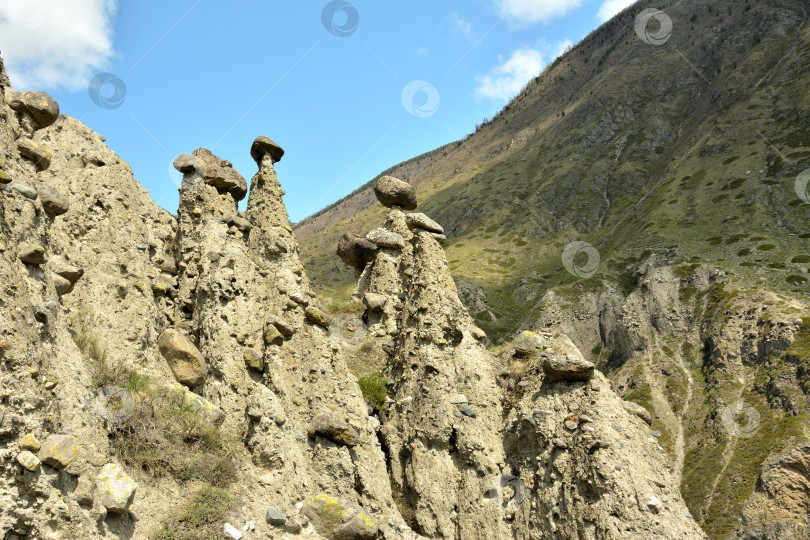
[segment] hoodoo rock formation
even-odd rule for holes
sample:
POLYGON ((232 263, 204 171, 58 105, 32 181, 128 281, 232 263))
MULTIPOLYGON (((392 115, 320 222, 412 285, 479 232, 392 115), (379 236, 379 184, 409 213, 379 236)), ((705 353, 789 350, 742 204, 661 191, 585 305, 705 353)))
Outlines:
MULTIPOLYGON (((390 412, 380 432, 385 445, 392 482, 405 494, 413 511, 416 529, 429 538, 583 538, 646 539, 658 537, 705 538, 685 507, 664 455, 646 423, 627 411, 604 377, 589 364, 565 335, 536 335, 531 348, 518 356, 511 372, 480 344, 485 334, 475 326, 459 298, 442 249, 434 236, 443 229, 423 214, 407 214, 393 207, 380 231, 403 239, 402 246, 381 245, 375 259, 363 271, 353 295, 368 306, 365 316, 372 336, 389 341, 390 412), (517 373, 523 374, 515 390, 505 383, 517 373)), ((382 205, 390 200, 375 189, 382 205)))
MULTIPOLYGON (((387 352, 385 406, 370 405, 349 365, 350 356, 334 334, 335 319, 313 290, 300 261, 275 169, 284 151, 264 135, 249 150, 259 166, 249 188, 230 163, 204 149, 179 156, 174 164, 183 174, 177 216, 160 209, 100 136, 74 119, 58 115, 58 106, 46 95, 12 92, 0 66, 0 172, 13 184, 0 194, 0 522, 3 538, 179 538, 191 533, 239 538, 413 539, 417 538, 704 539, 686 509, 663 452, 642 418, 627 409, 606 380, 563 334, 540 333, 505 363, 482 346, 485 337, 460 301, 441 246, 443 227, 425 215, 404 213, 417 207, 413 187, 389 177, 377 189, 379 200, 391 209, 383 226, 363 237, 349 234, 338 248, 342 260, 361 271, 354 296, 365 308, 369 344, 387 352), (42 148, 50 161, 32 160, 28 147, 42 148), (236 205, 247 194, 245 213, 236 205), (203 507, 205 519, 190 518, 203 507)), ((790 455, 770 466, 766 492, 806 457, 790 455)))

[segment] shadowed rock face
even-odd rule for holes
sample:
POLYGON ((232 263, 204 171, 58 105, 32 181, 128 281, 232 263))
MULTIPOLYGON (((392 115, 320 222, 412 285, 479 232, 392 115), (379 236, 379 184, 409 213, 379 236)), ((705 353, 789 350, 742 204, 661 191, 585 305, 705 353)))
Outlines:
POLYGON ((360 270, 364 269, 367 264, 374 260, 378 246, 372 242, 363 237, 346 232, 339 240, 336 253, 344 263, 360 270))

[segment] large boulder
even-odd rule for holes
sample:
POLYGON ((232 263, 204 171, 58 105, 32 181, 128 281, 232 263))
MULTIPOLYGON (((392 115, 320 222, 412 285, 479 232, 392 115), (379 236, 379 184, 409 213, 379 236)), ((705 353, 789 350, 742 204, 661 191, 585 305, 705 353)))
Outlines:
POLYGON ((400 234, 390 231, 384 228, 378 228, 367 233, 366 238, 369 241, 381 247, 395 249, 401 249, 405 247, 405 242, 403 238, 400 234))
POLYGON ((265 135, 261 135, 254 140, 251 147, 250 154, 260 168, 264 156, 268 154, 270 155, 273 163, 279 162, 284 155, 284 151, 280 146, 265 135))
POLYGON ((236 214, 226 216, 223 220, 225 224, 231 227, 235 227, 242 232, 248 233, 252 229, 252 225, 249 220, 237 214, 236 214))
POLYGON ((271 324, 276 327, 281 334, 285 337, 291 337, 294 333, 295 329, 292 325, 281 317, 273 316, 269 316, 267 319, 267 324, 271 324))
POLYGON ((325 494, 319 494, 308 498, 303 505, 302 512, 311 522, 316 531, 330 540, 362 540, 376 538, 378 527, 373 520, 363 508, 356 504, 338 499, 325 494))
POLYGON ((433 233, 441 234, 445 233, 443 227, 435 221, 430 218, 423 213, 410 213, 405 215, 406 224, 410 230, 419 229, 423 229, 433 233))
POLYGON ((263 355, 254 349, 250 348, 246 348, 243 352, 243 357, 245 364, 248 368, 252 369, 258 372, 262 372, 264 368, 264 360, 263 355))
POLYGON ((591 378, 594 372, 595 365, 584 358, 577 347, 567 336, 558 335, 548 341, 542 354, 542 367, 546 380, 551 382, 564 381, 585 381, 591 378))
POLYGON ((52 188, 43 186, 38 189, 38 194, 44 210, 49 216, 54 217, 65 214, 69 209, 69 203, 65 197, 58 191, 52 188))
POLYGON ((384 308, 388 301, 388 297, 385 295, 374 293, 368 292, 364 294, 364 302, 369 311, 375 312, 376 311, 383 311, 384 308))
POLYGON ((322 414, 315 417, 312 422, 308 431, 309 436, 313 438, 317 436, 321 436, 341 445, 352 447, 359 443, 359 436, 356 430, 347 423, 341 421, 327 414, 322 414))
POLYGON ((73 288, 73 284, 65 278, 57 274, 53 274, 52 279, 56 291, 59 296, 62 296, 71 292, 73 288))
POLYGON ((208 167, 205 161, 195 155, 189 154, 180 154, 173 160, 173 167, 177 170, 185 175, 196 175, 204 178, 205 176, 209 175, 208 167))
POLYGON ((362 270, 370 263, 374 261, 378 248, 378 246, 365 238, 348 232, 346 232, 341 237, 338 243, 337 250, 337 254, 345 264, 362 270))
POLYGON ((9 107, 22 114, 27 114, 31 116, 35 123, 34 129, 41 129, 49 126, 56 122, 59 116, 59 105, 49 94, 39 91, 17 91, 11 90, 6 93, 6 101, 9 107))
POLYGON ((270 323, 266 323, 264 329, 263 338, 266 346, 273 345, 282 345, 284 341, 284 336, 276 325, 270 323))
POLYGON ((19 247, 19 257, 21 261, 27 264, 38 265, 43 264, 48 261, 45 253, 45 249, 41 246, 37 244, 25 244, 19 247))
POLYGON ((206 363, 202 355, 195 345, 184 335, 173 329, 166 329, 161 334, 158 340, 159 353, 164 357, 178 382, 191 387, 202 385, 207 374, 207 368, 206 363))
POLYGON ((398 206, 405 210, 415 210, 417 207, 417 198, 414 188, 406 182, 390 176, 383 176, 374 184, 374 191, 376 196, 380 203, 387 207, 398 206))
POLYGON ((63 259, 56 257, 49 261, 48 268, 54 273, 68 280, 71 284, 75 284, 84 274, 84 269, 75 266, 68 263, 63 259))
POLYGON ((570 353, 563 356, 549 356, 543 359, 542 366, 546 379, 551 382, 564 381, 585 381, 591 378, 595 369, 595 365, 578 354, 570 353))
POLYGON ((124 472, 118 464, 106 464, 100 471, 96 477, 96 481, 95 485, 100 504, 105 507, 108 511, 119 514, 124 512, 129 504, 137 488, 137 483, 124 472))
POLYGON ((43 171, 49 168, 51 163, 51 155, 49 151, 32 140, 27 138, 22 138, 17 141, 17 148, 21 156, 33 162, 35 165, 38 171, 43 171))
POLYGON ((232 163, 220 158, 204 148, 198 148, 192 154, 202 160, 206 164, 208 171, 203 176, 206 183, 215 187, 219 193, 229 193, 238 201, 243 199, 247 193, 247 183, 244 177, 234 169, 232 163))
POLYGON ((42 462, 58 469, 63 469, 69 465, 78 455, 78 443, 74 436, 63 434, 55 434, 49 436, 42 444, 38 453, 38 459, 42 462))
POLYGON ((313 323, 328 329, 332 321, 330 317, 324 312, 318 308, 312 306, 308 306, 305 310, 305 315, 306 319, 313 323))
POLYGON ((543 347, 545 343, 543 337, 536 333, 531 331, 522 331, 516 338, 513 343, 514 351, 515 356, 522 357, 528 357, 543 347))

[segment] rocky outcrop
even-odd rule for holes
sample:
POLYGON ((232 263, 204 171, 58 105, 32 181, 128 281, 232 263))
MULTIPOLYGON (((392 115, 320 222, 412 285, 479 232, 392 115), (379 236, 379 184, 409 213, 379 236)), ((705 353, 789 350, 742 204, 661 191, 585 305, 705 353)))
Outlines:
POLYGON ((230 193, 234 199, 238 201, 243 199, 247 193, 247 184, 245 179, 235 170, 230 162, 222 159, 212 154, 208 149, 202 148, 198 148, 191 154, 203 160, 207 167, 207 171, 204 176, 205 182, 215 187, 219 193, 230 193))
POLYGON ((810 500, 807 495, 810 490, 810 442, 771 456, 763 463, 753 496, 747 501, 743 514, 743 531, 739 537, 749 540, 778 540, 792 538, 802 538, 810 536, 810 500))
MULTIPOLYGON (((51 125, 8 106, 8 87, 0 96, 0 171, 14 186, 1 196, 0 278, 7 286, 0 296, 0 497, 0 531, 12 538, 99 538, 110 535, 148 537, 179 516, 189 499, 168 495, 205 486, 209 479, 190 484, 166 471, 142 483, 153 471, 115 445, 160 414, 160 407, 176 407, 190 431, 225 438, 230 453, 223 463, 235 470, 219 474, 225 491, 241 494, 234 509, 260 534, 311 537, 314 522, 295 506, 310 497, 327 492, 348 511, 345 530, 364 532, 352 523, 358 507, 372 523, 366 534, 390 538, 413 538, 393 501, 382 447, 370 425, 368 407, 342 352, 329 336, 329 318, 302 270, 274 167, 283 151, 261 136, 253 151, 259 165, 244 215, 237 210, 241 181, 228 162, 201 149, 175 160, 183 176, 176 218, 158 207, 132 176, 130 168, 105 146, 103 138, 72 118, 60 115, 51 125), (355 437, 337 445, 331 437, 307 437, 314 418, 324 414, 349 426, 355 437), (31 162, 22 138, 49 152, 50 167, 34 167, 31 162), (246 350, 262 362, 245 362, 246 350), (195 392, 174 383, 175 379, 193 387, 195 392)), ((143 441, 160 444, 166 434, 154 429, 143 441)), ((208 439, 189 435, 189 444, 207 444, 208 439)), ((155 454, 158 468, 170 456, 155 454)), ((189 463, 184 474, 203 464, 189 463)), ((8 80, 0 69, 0 87, 8 80)), ((239 534, 255 534, 239 526, 239 534)))
POLYGON ((414 517, 414 529, 428 537, 479 538, 507 537, 528 538, 537 530, 558 538, 652 538, 659 534, 681 538, 705 538, 681 499, 678 486, 668 471, 667 458, 650 434, 649 426, 626 411, 619 396, 564 335, 528 333, 516 347, 518 354, 505 366, 480 344, 481 333, 461 303, 442 250, 428 228, 407 226, 416 221, 395 207, 388 215, 383 231, 403 237, 402 247, 380 247, 375 260, 364 269, 353 295, 358 301, 383 297, 393 300, 371 304, 364 315, 370 335, 390 340, 387 373, 392 382, 390 408, 380 432, 387 449, 392 480, 404 495, 414 517))

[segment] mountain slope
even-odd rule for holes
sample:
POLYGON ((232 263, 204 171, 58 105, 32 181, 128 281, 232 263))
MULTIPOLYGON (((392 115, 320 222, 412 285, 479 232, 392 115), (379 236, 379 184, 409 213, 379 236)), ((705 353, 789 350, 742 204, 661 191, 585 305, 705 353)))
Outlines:
MULTIPOLYGON (((642 42, 633 31, 634 15, 647 4, 643 3, 621 14, 589 36, 536 79, 493 120, 470 137, 386 171, 419 187, 423 208, 446 226, 451 243, 447 248, 454 274, 484 286, 488 293, 499 295, 495 313, 506 316, 502 324, 487 326, 496 333, 514 331, 527 304, 508 293, 516 289, 535 293, 566 278, 560 271, 563 246, 579 236, 596 246, 606 267, 649 249, 676 249, 681 258, 710 255, 742 270, 758 256, 770 263, 783 263, 806 252, 802 223, 809 215, 794 191, 794 178, 810 164, 808 149, 807 42, 804 7, 800 1, 777 6, 767 2, 711 2, 684 1, 663 6, 675 25, 671 40, 658 48, 642 42), (756 249, 775 241, 779 249, 756 249), (728 244, 727 240, 745 233, 749 236, 728 244), (752 253, 737 256, 744 247, 752 253)), ((345 230, 365 231, 380 216, 368 187, 328 211, 300 223, 295 227, 315 280, 334 289, 346 287, 351 278, 333 255, 337 237, 345 230)), ((773 274, 774 286, 786 289, 791 267, 773 274)))
MULTIPOLYGON (((443 225, 449 237, 444 249, 466 304, 501 352, 518 330, 548 328, 563 330, 609 376, 623 396, 649 408, 690 510, 713 539, 738 534, 753 538, 792 538, 806 533, 806 505, 778 517, 766 510, 769 506, 791 508, 788 484, 773 484, 782 456, 802 455, 801 443, 808 440, 808 352, 802 344, 807 331, 810 200, 802 172, 810 168, 810 38, 807 1, 640 2, 598 29, 532 81, 502 112, 471 136, 385 171, 418 187, 421 209, 443 225), (637 13, 648 7, 661 8, 674 24, 667 43, 656 47, 641 40, 633 29, 637 13)), ((295 227, 312 281, 335 296, 348 296, 354 273, 333 254, 338 238, 345 230, 363 234, 384 219, 368 186, 295 227)))

